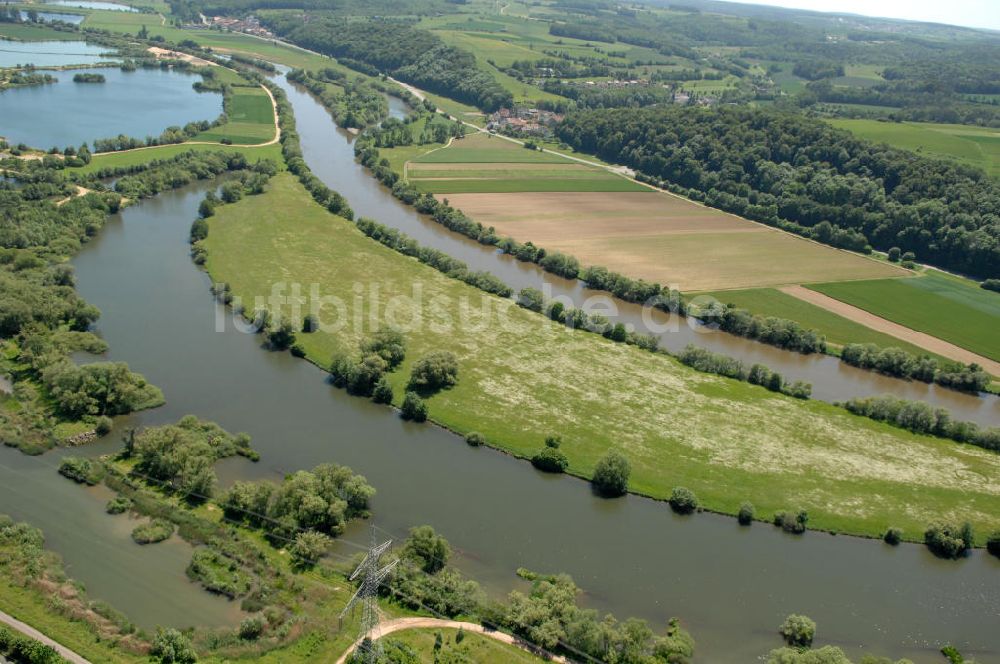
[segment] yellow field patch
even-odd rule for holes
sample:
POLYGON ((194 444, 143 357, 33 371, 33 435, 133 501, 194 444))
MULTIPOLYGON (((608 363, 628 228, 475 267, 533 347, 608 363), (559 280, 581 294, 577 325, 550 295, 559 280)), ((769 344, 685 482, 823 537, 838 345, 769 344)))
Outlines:
POLYGON ((687 291, 774 286, 813 282, 905 276, 906 270, 817 243, 666 194, 651 191, 614 193, 588 192, 460 194, 447 195, 450 203, 477 221, 495 228, 498 234, 574 255, 585 265, 601 265, 628 276, 671 285, 687 291))

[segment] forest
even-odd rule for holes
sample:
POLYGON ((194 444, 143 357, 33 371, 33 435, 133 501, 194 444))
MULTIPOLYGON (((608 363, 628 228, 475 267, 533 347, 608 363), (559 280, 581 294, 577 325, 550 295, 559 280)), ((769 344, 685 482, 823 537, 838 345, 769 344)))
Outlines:
POLYGON ((676 106, 642 109, 591 110, 569 114, 557 129, 558 137, 576 149, 637 169, 649 179, 729 212, 798 233, 835 246, 864 251, 870 247, 885 251, 895 247, 915 253, 917 260, 983 278, 1000 276, 1000 187, 980 171, 862 140, 820 121, 780 111, 730 107, 693 109, 676 106))
POLYGON ((492 76, 478 68, 473 54, 458 48, 446 45, 433 33, 396 22, 349 22, 330 14, 310 14, 308 22, 299 14, 282 13, 266 17, 265 22, 275 33, 296 44, 333 57, 361 62, 414 85, 490 111, 513 104, 513 97, 492 76))

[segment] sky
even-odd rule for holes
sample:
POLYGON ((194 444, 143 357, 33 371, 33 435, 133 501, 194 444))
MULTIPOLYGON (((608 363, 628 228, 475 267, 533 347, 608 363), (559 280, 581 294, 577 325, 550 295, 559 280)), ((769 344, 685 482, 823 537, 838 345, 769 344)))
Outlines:
POLYGON ((1000 0, 800 0, 731 0, 739 2, 832 12, 849 13, 880 17, 925 21, 970 27, 1000 30, 1000 0))

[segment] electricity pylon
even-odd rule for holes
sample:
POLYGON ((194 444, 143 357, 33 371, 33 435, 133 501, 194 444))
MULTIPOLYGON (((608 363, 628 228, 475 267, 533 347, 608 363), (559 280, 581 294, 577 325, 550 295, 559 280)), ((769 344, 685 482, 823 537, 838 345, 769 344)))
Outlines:
POLYGON ((358 604, 362 605, 362 612, 358 650, 366 664, 376 664, 382 659, 383 651, 378 632, 380 617, 377 599, 379 587, 397 564, 398 558, 380 568, 380 558, 391 544, 391 540, 376 545, 374 522, 371 533, 371 544, 365 557, 350 577, 351 581, 362 577, 361 585, 339 616, 341 624, 344 616, 358 604))

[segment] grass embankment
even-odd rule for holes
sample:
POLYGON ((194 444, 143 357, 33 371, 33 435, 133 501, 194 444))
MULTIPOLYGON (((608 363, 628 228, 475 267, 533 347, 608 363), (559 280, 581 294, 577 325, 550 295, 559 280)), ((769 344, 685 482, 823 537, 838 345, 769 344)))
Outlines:
MULTIPOLYGON (((611 448, 621 449, 632 462, 631 491, 665 499, 676 485, 689 486, 711 510, 735 514, 742 500, 753 501, 762 519, 781 509, 808 509, 811 527, 877 537, 889 524, 903 528, 908 538, 919 539, 927 523, 939 518, 972 520, 981 537, 1000 525, 1000 455, 944 440, 918 436, 857 417, 828 404, 791 399, 751 385, 689 370, 672 358, 617 344, 586 332, 568 330, 506 300, 491 296, 383 247, 362 235, 352 224, 315 204, 291 175, 277 175, 266 193, 219 209, 209 221, 208 268, 215 281, 225 281, 250 309, 256 296, 268 296, 273 282, 320 284, 323 295, 338 295, 345 303, 346 320, 371 320, 355 301, 354 283, 379 286, 382 306, 394 296, 412 297, 414 283, 422 288, 419 302, 398 300, 393 306, 399 326, 422 316, 423 324, 406 333, 407 358, 390 379, 399 405, 413 362, 432 350, 447 349, 455 352, 460 366, 458 386, 428 398, 431 419, 458 432, 480 431, 490 444, 519 457, 530 457, 541 447, 546 434, 561 433, 570 473, 589 478, 597 461, 611 448), (464 308, 469 324, 457 325, 464 308)), ((368 330, 346 327, 341 331, 297 335, 309 359, 325 368, 335 351, 353 352, 368 330)), ((322 313, 331 324, 336 315, 329 307, 322 313)))
POLYGON ((157 159, 168 159, 189 151, 204 152, 241 153, 251 160, 270 159, 283 168, 280 145, 276 144, 256 147, 182 143, 121 152, 101 153, 93 156, 90 164, 77 168, 69 169, 70 172, 87 173, 96 172, 104 168, 126 167, 145 163, 157 159))
POLYGON ((757 289, 706 292, 691 294, 691 298, 711 297, 724 304, 731 304, 759 315, 779 317, 796 321, 806 328, 814 329, 826 336, 828 342, 841 346, 850 343, 873 343, 881 347, 897 347, 915 355, 929 354, 926 350, 887 334, 882 333, 815 305, 775 289, 763 288, 757 289))
POLYGON ((919 277, 907 279, 890 279, 808 285, 809 288, 915 330, 929 334, 986 357, 1000 362, 1000 294, 982 289, 965 280, 932 270, 919 277))
POLYGON ((412 649, 421 662, 474 662, 478 664, 509 664, 513 662, 522 662, 528 664, 547 661, 524 650, 472 632, 463 632, 462 642, 455 642, 459 630, 451 629, 413 629, 394 633, 385 639, 399 642, 412 649), (439 655, 435 650, 435 644, 438 633, 443 637, 439 655))
POLYGON ((829 122, 835 126, 850 131, 863 139, 887 143, 895 147, 919 152, 924 155, 948 158, 984 170, 993 178, 1000 178, 1000 130, 966 125, 910 122, 889 122, 861 119, 836 119, 829 122))

